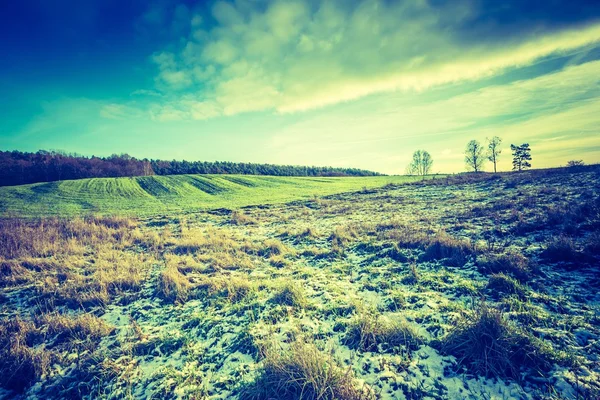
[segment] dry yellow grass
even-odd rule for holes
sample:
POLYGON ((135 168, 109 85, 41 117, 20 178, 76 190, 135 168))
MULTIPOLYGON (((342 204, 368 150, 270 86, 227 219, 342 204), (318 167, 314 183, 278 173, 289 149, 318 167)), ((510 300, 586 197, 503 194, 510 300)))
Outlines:
POLYGON ((256 286, 250 282, 248 275, 241 275, 237 276, 233 275, 216 275, 218 276, 204 277, 198 285, 199 288, 206 290, 209 296, 221 296, 226 298, 231 302, 239 302, 256 290, 256 286))
POLYGON ((45 219, 32 221, 20 220, 0 220, 0 285, 4 287, 14 287, 30 285, 44 309, 50 310, 63 305, 76 309, 106 305, 111 299, 127 292, 138 290, 151 264, 157 262, 151 253, 139 252, 135 251, 134 246, 152 246, 153 236, 141 231, 135 221, 121 217, 88 217, 69 220, 59 219, 45 219))
POLYGON ((97 317, 90 314, 71 315, 55 313, 38 315, 33 321, 25 321, 19 317, 1 321, 0 326, 0 384, 7 389, 21 391, 48 372, 52 363, 63 358, 63 352, 68 352, 74 348, 84 348, 89 357, 95 349, 95 345, 105 336, 112 332, 113 328, 97 317))
POLYGON ((46 335, 55 335, 54 344, 70 341, 98 340, 112 332, 114 328, 110 326, 100 318, 88 313, 74 316, 56 313, 51 313, 42 315, 36 319, 36 325, 41 326, 46 326, 46 335))
POLYGON ((236 210, 232 212, 230 220, 231 224, 236 225, 251 225, 259 223, 256 219, 247 215, 241 211, 236 210))
POLYGON ((352 348, 364 351, 378 351, 380 347, 385 347, 380 350, 385 351, 397 346, 403 346, 407 348, 413 348, 421 342, 420 337, 413 327, 403 320, 386 318, 380 315, 377 311, 362 309, 358 313, 349 324, 344 339, 344 343, 352 348))
POLYGON ((293 281, 287 280, 275 283, 275 293, 272 298, 271 301, 275 303, 283 305, 296 307, 301 308, 307 307, 308 303, 303 287, 293 281))
POLYGON ((45 374, 51 362, 51 353, 43 348, 33 348, 31 341, 33 336, 36 332, 36 328, 33 323, 24 321, 18 317, 14 319, 1 321, 0 326, 0 385, 5 388, 20 391, 45 374))
POLYGON ((179 270, 176 266, 167 264, 164 270, 160 273, 156 289, 156 294, 163 299, 175 302, 185 302, 188 298, 192 286, 188 278, 183 274, 179 270))
POLYGON ((376 398, 369 387, 356 381, 351 368, 343 368, 332 355, 322 352, 313 344, 309 344, 297 341, 291 344, 287 351, 277 347, 266 349, 262 369, 255 382, 244 390, 240 396, 241 400, 258 399, 312 399, 325 400, 341 399, 352 400, 371 399, 376 398))

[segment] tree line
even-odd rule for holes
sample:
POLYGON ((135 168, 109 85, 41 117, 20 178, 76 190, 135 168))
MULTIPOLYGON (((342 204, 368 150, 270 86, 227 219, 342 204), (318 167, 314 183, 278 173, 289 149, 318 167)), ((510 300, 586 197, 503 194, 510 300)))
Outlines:
MULTIPOLYGON (((494 173, 497 173, 497 163, 502 151, 500 147, 502 139, 496 136, 486 140, 486 146, 482 145, 479 141, 473 140, 469 141, 465 150, 465 163, 468 170, 475 172, 482 172, 485 159, 493 163, 494 173)), ((528 143, 518 145, 510 144, 513 157, 513 171, 522 171, 531 167, 530 161, 532 160, 531 153, 531 149, 528 143)))
POLYGON ((342 168, 264 164, 223 162, 204 162, 172 161, 145 159, 138 159, 126 154, 116 154, 106 157, 88 157, 73 153, 41 150, 37 152, 0 151, 0 186, 8 186, 42 182, 101 177, 116 177, 181 174, 241 174, 287 176, 369 176, 382 175, 375 172, 353 168, 342 168))
POLYGON ((343 168, 308 166, 284 165, 229 162, 215 161, 217 162, 195 161, 191 162, 187 161, 178 161, 150 160, 151 167, 157 175, 196 174, 235 174, 258 175, 287 176, 326 176, 331 177, 340 176, 378 176, 382 174, 376 172, 354 168, 343 168))
MULTIPOLYGON (((465 150, 465 163, 468 171, 479 172, 483 171, 483 166, 486 160, 493 164, 494 173, 497 173, 497 163, 502 151, 501 147, 502 138, 495 136, 490 139, 486 139, 485 145, 476 140, 472 140, 468 142, 465 150)), ((418 150, 413 153, 413 157, 411 162, 406 169, 406 173, 410 175, 416 175, 424 177, 430 174, 433 164, 433 159, 429 152, 422 150, 418 150)), ((522 171, 531 167, 531 150, 528 142, 521 145, 510 144, 513 157, 513 171, 522 171)), ((583 164, 582 160, 575 162, 583 164)), ((568 163, 574 163, 575 161, 571 161, 568 163)))

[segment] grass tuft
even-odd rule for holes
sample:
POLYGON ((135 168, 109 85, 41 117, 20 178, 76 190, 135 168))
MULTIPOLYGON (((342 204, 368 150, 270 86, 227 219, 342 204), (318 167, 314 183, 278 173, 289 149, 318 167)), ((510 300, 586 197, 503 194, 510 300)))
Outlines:
POLYGON ((460 364, 466 367, 471 373, 488 377, 519 378, 521 370, 525 368, 531 368, 537 371, 547 371, 552 365, 554 360, 551 346, 518 329, 509 323, 500 311, 489 307, 483 302, 480 307, 458 324, 441 342, 441 348, 444 353, 454 355, 460 364))
POLYGON ((581 258, 581 254, 577 251, 574 240, 567 236, 561 235, 550 242, 542 253, 542 257, 548 261, 555 262, 576 262, 581 258))
POLYGON ((304 291, 301 286, 295 283, 291 282, 285 282, 277 289, 274 295, 271 300, 273 303, 301 308, 305 308, 308 304, 304 291))
POLYGON ((357 314, 349 324, 343 343, 353 349, 375 352, 378 351, 390 351, 399 346, 403 346, 409 349, 416 349, 421 342, 421 340, 414 328, 405 321, 388 319, 383 317, 374 310, 369 311, 363 310, 357 314))
POLYGON ((241 211, 236 210, 231 213, 230 223, 233 225, 239 225, 237 226, 248 225, 253 225, 259 223, 256 219, 251 217, 247 215, 241 211))
POLYGON ((187 301, 192 285, 187 277, 181 273, 177 267, 168 263, 164 270, 159 275, 156 288, 156 295, 161 298, 173 302, 178 302, 182 303, 187 301))
POLYGON ((494 274, 503 273, 510 274, 523 283, 531 278, 533 272, 528 260, 525 256, 515 252, 509 252, 507 253, 498 255, 489 253, 477 258, 477 264, 479 271, 486 274, 494 274))
POLYGON ((444 233, 438 233, 437 235, 427 241, 425 245, 425 251, 421 258, 422 261, 431 261, 444 259, 448 260, 449 265, 459 267, 464 265, 468 260, 473 251, 470 245, 463 241, 454 238, 444 233))
POLYGON ((525 299, 527 294, 527 290, 515 279, 505 274, 500 273, 498 274, 494 274, 490 276, 489 281, 487 285, 487 289, 489 289, 494 297, 498 298, 506 296, 515 295, 521 299, 525 299))
POLYGON ((259 255, 265 257, 282 256, 289 253, 290 249, 284 244, 280 241, 275 239, 269 239, 264 242, 262 248, 258 251, 259 255))
POLYGON ((352 372, 351 368, 342 368, 332 355, 325 354, 312 344, 293 342, 288 350, 274 349, 267 349, 260 374, 252 384, 242 390, 240 400, 296 399, 332 400, 337 399, 354 400, 373 399, 374 395, 367 386, 356 381, 352 372))

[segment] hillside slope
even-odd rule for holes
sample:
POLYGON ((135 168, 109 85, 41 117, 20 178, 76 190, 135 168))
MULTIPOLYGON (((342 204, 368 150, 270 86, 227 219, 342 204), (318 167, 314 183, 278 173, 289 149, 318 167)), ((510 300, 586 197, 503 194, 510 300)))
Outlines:
POLYGON ((234 175, 174 175, 162 176, 111 178, 96 178, 5 187, 0 187, 0 216, 68 216, 92 213, 147 216, 166 213, 181 213, 220 208, 237 208, 250 205, 278 203, 313 197, 382 186, 389 183, 401 183, 414 180, 414 177, 394 176, 361 177, 284 177, 234 175))

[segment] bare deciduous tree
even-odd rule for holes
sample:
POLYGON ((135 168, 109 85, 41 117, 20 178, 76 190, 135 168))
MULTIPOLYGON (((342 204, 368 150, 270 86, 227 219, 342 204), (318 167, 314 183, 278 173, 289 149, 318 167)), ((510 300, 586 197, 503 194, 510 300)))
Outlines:
POLYGON ((495 136, 490 139, 486 139, 488 147, 487 148, 487 154, 488 160, 492 162, 494 166, 494 173, 498 172, 497 171, 497 160, 500 154, 501 154, 501 150, 500 146, 502 142, 502 139, 496 136, 495 136))
POLYGON ((407 168, 408 174, 414 174, 422 176, 423 180, 427 174, 431 171, 433 160, 431 156, 427 151, 422 150, 418 150, 413 153, 413 159, 407 168))
POLYGON ((473 170, 475 172, 481 172, 484 160, 484 151, 483 147, 479 141, 475 140, 471 140, 467 145, 465 152, 465 162, 469 170, 473 170))

